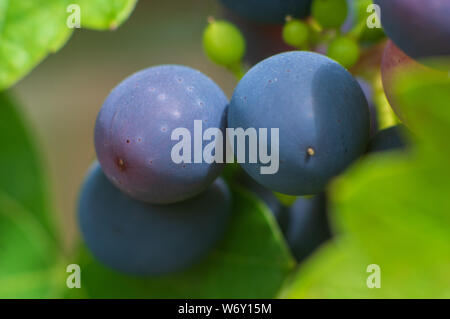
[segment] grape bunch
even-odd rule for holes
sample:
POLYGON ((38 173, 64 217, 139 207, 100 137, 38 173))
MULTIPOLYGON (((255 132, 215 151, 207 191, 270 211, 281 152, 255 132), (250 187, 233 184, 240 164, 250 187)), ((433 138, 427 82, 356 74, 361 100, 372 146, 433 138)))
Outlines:
POLYGON ((389 41, 381 28, 368 29, 367 22, 378 18, 371 0, 285 0, 220 0, 226 19, 209 18, 203 37, 203 49, 210 60, 226 68, 236 76, 238 82, 230 100, 209 77, 189 67, 174 65, 155 66, 133 74, 113 89, 105 101, 96 121, 94 139, 98 161, 93 164, 82 187, 79 202, 79 223, 86 245, 100 262, 120 272, 138 275, 156 275, 183 270, 193 265, 209 254, 225 234, 232 214, 233 200, 230 188, 244 188, 262 200, 274 216, 294 257, 300 262, 333 236, 332 223, 329 219, 327 186, 361 157, 376 153, 408 150, 411 146, 408 122, 394 88, 398 74, 410 69, 424 69, 431 73, 443 71, 434 64, 423 62, 421 58, 449 56, 449 32, 450 1, 430 0, 426 7, 419 0, 375 0, 381 9, 381 20, 389 41), (409 29, 418 27, 418 34, 412 38, 409 29), (183 160, 174 160, 174 153, 183 160), (243 133, 241 141, 236 131, 243 133))

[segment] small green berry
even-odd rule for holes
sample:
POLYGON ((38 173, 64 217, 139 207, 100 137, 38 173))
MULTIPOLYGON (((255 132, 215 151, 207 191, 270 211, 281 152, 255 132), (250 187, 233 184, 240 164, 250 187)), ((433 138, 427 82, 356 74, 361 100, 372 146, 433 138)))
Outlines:
POLYGON ((295 19, 291 19, 284 25, 282 33, 283 38, 286 43, 296 48, 306 48, 308 44, 309 36, 309 29, 306 23, 302 22, 301 20, 295 19))
POLYGON ((203 46, 207 56, 214 62, 225 67, 234 67, 240 63, 245 53, 245 46, 246 48, 245 40, 239 29, 232 24, 226 21, 215 21, 211 19, 211 20, 204 32, 203 39, 203 46))
POLYGON ((360 50, 358 44, 353 40, 347 37, 339 37, 332 41, 329 45, 327 55, 331 58, 338 62, 346 68, 350 68, 356 64, 360 56, 360 50))
POLYGON ((311 11, 313 18, 324 28, 328 29, 339 28, 345 21, 347 17, 348 13, 348 5, 346 0, 314 0, 311 11))

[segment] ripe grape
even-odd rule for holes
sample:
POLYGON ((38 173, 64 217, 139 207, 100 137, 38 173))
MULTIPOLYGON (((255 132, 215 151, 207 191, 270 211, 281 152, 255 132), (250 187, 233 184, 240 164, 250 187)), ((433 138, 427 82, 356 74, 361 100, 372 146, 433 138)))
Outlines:
POLYGON ((375 0, 374 2, 380 6, 381 10, 381 22, 386 33, 397 46, 409 56, 415 59, 422 58, 444 56, 450 55, 450 1, 446 0, 375 0))
POLYGON ((369 138, 370 127, 368 105, 362 90, 356 81, 342 66, 330 59, 317 53, 293 51, 276 55, 265 60, 253 67, 243 78, 235 89, 228 111, 228 124, 230 128, 269 128, 279 129, 279 144, 271 145, 271 139, 267 138, 268 152, 279 147, 279 170, 274 174, 261 174, 261 167, 266 166, 259 161, 255 163, 249 163, 248 147, 246 151, 246 163, 241 164, 250 176, 262 185, 274 191, 290 195, 298 195, 315 194, 321 192, 330 179, 341 172, 358 157, 365 152, 369 138))
POLYGON ((289 207, 285 207, 279 221, 281 229, 292 253, 298 262, 302 261, 317 249, 318 247, 331 238, 332 234, 329 223, 327 213, 327 207, 326 196, 322 193, 311 198, 299 197, 293 205, 289 207))
POLYGON ((377 133, 379 124, 378 123, 378 117, 376 105, 374 101, 374 93, 372 88, 370 84, 361 78, 356 78, 362 90, 363 91, 369 106, 370 120, 370 136, 372 136, 376 134, 377 133))
POLYGON ((209 164, 204 161, 200 163, 175 163, 171 156, 172 147, 179 142, 171 140, 171 132, 177 128, 186 128, 193 137, 194 120, 202 121, 203 130, 210 128, 225 129, 226 123, 225 111, 228 101, 222 90, 209 78, 200 72, 187 67, 174 65, 166 65, 149 68, 132 75, 117 86, 107 98, 98 116, 95 128, 95 146, 98 158, 104 172, 114 185, 133 198, 152 203, 172 203, 189 198, 205 190, 220 173, 224 165, 214 162, 209 164))
POLYGON ((99 166, 96 162, 90 170, 86 178, 80 194, 78 212, 80 229, 85 243, 96 259, 105 265, 120 272, 136 275, 157 275, 182 270, 199 261, 212 250, 219 239, 223 236, 231 211, 229 190, 220 178, 203 193, 195 197, 180 203, 165 205, 154 205, 137 201, 124 194, 109 182, 99 166))
POLYGON ((237 26, 243 34, 246 41, 246 53, 244 59, 248 64, 253 65, 268 57, 272 56, 272 55, 294 49, 285 43, 282 38, 283 25, 268 25, 255 22, 245 19, 233 12, 225 8, 223 9, 223 17, 237 26))
POLYGON ((369 152, 379 152, 388 151, 392 150, 405 149, 408 145, 406 138, 408 131, 403 125, 399 124, 400 125, 390 127, 386 129, 379 131, 371 140, 369 146, 369 152))
POLYGON ((298 17, 306 17, 309 13, 312 0, 233 0, 220 0, 225 7, 246 19, 256 22, 268 24, 283 24, 287 16, 298 17))

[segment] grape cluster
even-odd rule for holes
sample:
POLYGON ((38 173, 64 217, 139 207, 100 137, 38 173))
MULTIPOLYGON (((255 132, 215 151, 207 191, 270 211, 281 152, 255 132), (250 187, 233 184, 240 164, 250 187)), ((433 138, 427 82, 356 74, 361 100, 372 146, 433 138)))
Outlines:
POLYGON ((422 68, 434 72, 442 72, 415 58, 449 55, 449 1, 430 0, 426 7, 419 0, 374 0, 382 8, 382 22, 389 37, 382 59, 379 48, 385 37, 382 29, 368 29, 366 20, 378 18, 370 15, 371 0, 299 0, 293 1, 257 0, 220 0, 230 21, 210 19, 203 36, 203 47, 210 60, 228 69, 238 78, 238 83, 230 100, 212 80, 200 72, 184 66, 166 65, 148 68, 128 77, 110 93, 99 113, 95 128, 95 146, 98 160, 91 168, 82 187, 79 205, 79 222, 85 242, 96 258, 113 269, 130 274, 155 275, 182 270, 198 262, 211 251, 224 235, 232 212, 232 197, 228 186, 245 188, 263 200, 274 216, 294 256, 300 262, 332 236, 332 228, 328 219, 327 185, 359 158, 367 154, 408 149, 410 132, 391 112, 380 106, 386 95, 396 113, 406 123, 394 89, 397 75, 405 70, 422 68), (238 163, 197 160, 195 150, 208 148, 213 138, 194 138, 182 152, 183 162, 173 161, 174 148, 182 135, 174 133, 179 127, 195 136, 196 124, 201 123, 203 131, 216 128, 225 134, 214 135, 215 154, 233 152, 238 163), (271 173, 262 173, 268 162, 261 155, 252 161, 251 128, 259 133, 255 141, 277 158, 276 169, 271 173), (227 134, 229 129, 244 132, 245 147, 239 146, 238 137, 227 134), (408 29, 415 28, 414 22, 421 28, 414 37, 408 29), (262 129, 269 129, 267 136, 262 137, 262 129))

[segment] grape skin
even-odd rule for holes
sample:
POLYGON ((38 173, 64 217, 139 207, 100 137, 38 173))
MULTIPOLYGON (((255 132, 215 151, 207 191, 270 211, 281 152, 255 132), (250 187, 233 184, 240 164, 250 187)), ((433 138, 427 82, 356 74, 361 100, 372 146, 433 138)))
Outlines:
MULTIPOLYGON (((276 192, 291 195, 302 195, 315 194, 322 191, 331 178, 343 171, 348 165, 365 152, 369 138, 369 113, 366 99, 356 80, 340 65, 327 57, 311 52, 287 52, 269 58, 254 66, 243 78, 235 89, 228 112, 228 124, 230 128, 279 128, 279 146, 280 162, 279 171, 272 175, 260 175, 261 163, 246 163, 240 164, 248 174, 262 185, 276 192)), ((269 149, 272 147, 268 140, 269 149)))
MULTIPOLYGON (((222 90, 210 79, 198 71, 183 66, 173 65, 164 65, 146 69, 131 76, 118 85, 107 98, 97 118, 95 129, 95 146, 98 159, 105 173, 114 185, 133 198, 152 203, 172 203, 190 198, 207 188, 221 172, 224 164, 214 163, 197 163, 175 164, 171 157, 171 151, 177 141, 171 141, 171 132, 177 128, 187 128, 193 137, 194 120, 202 120, 203 132, 208 128, 219 128, 224 131, 226 124, 226 109, 228 101, 222 90)), ((203 147, 208 143, 204 141, 203 147)))
POLYGON ((381 10, 381 21, 386 33, 397 46, 409 56, 415 59, 433 57, 437 57, 450 55, 450 1, 446 0, 375 0, 374 2, 380 6, 381 10))
POLYGON ((199 261, 212 250, 217 242, 224 234, 231 212, 231 195, 225 183, 220 178, 202 194, 184 202, 170 205, 153 205, 134 200, 124 194, 110 183, 96 162, 91 168, 82 187, 79 202, 78 210, 79 224, 85 243, 95 257, 103 264, 119 272, 136 275, 156 275, 174 272, 184 269, 199 261))

